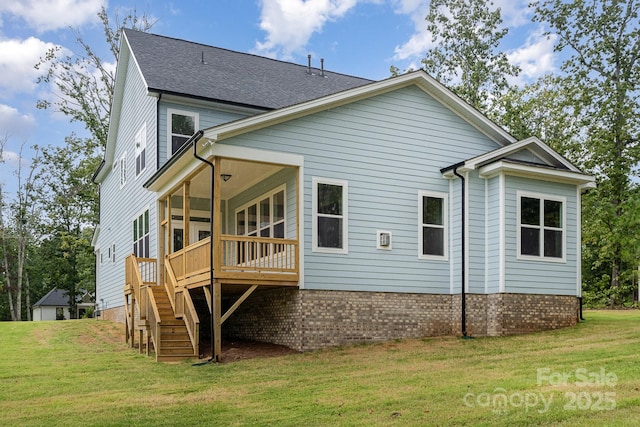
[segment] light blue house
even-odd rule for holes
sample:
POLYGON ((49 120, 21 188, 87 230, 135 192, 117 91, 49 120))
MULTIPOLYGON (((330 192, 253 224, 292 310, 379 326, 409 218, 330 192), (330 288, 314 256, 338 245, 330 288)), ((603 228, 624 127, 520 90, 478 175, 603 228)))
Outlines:
POLYGON ((581 287, 580 194, 595 181, 536 138, 518 141, 422 71, 376 82, 305 65, 297 65, 125 29, 119 60, 106 156, 94 179, 100 186, 100 225, 93 239, 97 257, 97 298, 103 317, 126 322, 132 345, 138 331, 141 350, 153 347, 159 360, 198 355, 210 350, 216 359, 224 336, 272 342, 303 350, 353 342, 448 334, 501 335, 568 326, 577 322, 581 287))

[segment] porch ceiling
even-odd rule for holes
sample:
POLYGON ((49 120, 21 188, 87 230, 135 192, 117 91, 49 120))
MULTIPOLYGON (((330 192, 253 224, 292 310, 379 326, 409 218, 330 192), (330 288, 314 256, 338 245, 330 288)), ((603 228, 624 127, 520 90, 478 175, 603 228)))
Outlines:
MULTIPOLYGON (((226 181, 221 181, 221 198, 224 200, 231 198, 256 184, 284 168, 282 166, 264 163, 223 159, 220 173, 223 175, 227 174, 232 176, 226 181)), ((210 171, 206 168, 191 180, 190 193, 192 197, 209 198, 211 191, 210 171)))

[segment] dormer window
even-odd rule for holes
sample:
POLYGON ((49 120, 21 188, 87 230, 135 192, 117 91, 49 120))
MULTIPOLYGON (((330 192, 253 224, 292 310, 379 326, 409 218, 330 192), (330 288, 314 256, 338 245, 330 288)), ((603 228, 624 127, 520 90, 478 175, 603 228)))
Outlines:
POLYGON ((168 109, 168 121, 169 149, 169 157, 176 153, 184 144, 196 131, 198 128, 198 114, 190 112, 172 109, 168 109))

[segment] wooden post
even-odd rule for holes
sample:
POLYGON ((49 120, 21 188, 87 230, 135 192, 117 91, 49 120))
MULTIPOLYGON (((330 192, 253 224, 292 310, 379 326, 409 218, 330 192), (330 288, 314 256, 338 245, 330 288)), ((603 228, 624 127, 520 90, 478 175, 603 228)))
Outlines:
POLYGON ((185 181, 183 184, 183 244, 183 248, 186 248, 190 243, 189 228, 190 230, 190 181, 185 181))
POLYGON ((213 322, 214 326, 213 335, 212 339, 214 339, 214 353, 212 357, 214 361, 219 361, 221 356, 221 324, 222 326, 221 317, 221 302, 222 286, 220 280, 214 280, 213 310, 213 322))
POLYGON ((221 229, 222 231, 221 222, 221 196, 220 191, 221 185, 220 181, 221 161, 221 157, 215 157, 214 162, 214 176, 213 201, 214 199, 213 208, 214 211, 212 215, 214 235, 212 235, 214 252, 214 272, 220 272, 222 256, 223 256, 223 249, 221 246, 221 229))

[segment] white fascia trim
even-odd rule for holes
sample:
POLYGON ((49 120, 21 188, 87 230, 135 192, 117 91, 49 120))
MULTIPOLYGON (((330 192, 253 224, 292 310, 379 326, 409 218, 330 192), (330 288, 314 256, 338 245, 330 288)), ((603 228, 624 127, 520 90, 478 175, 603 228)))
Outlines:
POLYGON ((573 172, 580 173, 580 172, 576 167, 554 150, 535 137, 530 137, 525 139, 481 155, 466 161, 464 166, 475 170, 479 165, 495 159, 503 157, 521 150, 532 145, 536 148, 540 149, 573 172))
POLYGON ((582 228, 581 212, 582 202, 581 198, 582 194, 582 189, 579 187, 577 187, 576 192, 576 294, 578 298, 582 296, 582 228))
POLYGON ((96 250, 99 249, 98 243, 98 239, 100 234, 100 224, 97 224, 95 230, 94 228, 93 238, 92 236, 91 246, 95 248, 96 250))
MULTIPOLYGON (((111 112, 104 158, 104 165, 95 178, 96 183, 102 183, 105 178, 112 168, 115 152, 117 136, 117 131, 119 127, 126 76, 126 71, 128 67, 129 61, 132 56, 129 43, 124 31, 119 55, 117 63, 116 76, 111 112)), ((134 57, 133 59, 140 75, 146 87, 146 82, 134 57)))
POLYGON ((311 114, 320 111, 340 106, 414 84, 438 100, 477 129, 499 144, 505 145, 516 141, 514 137, 458 97, 445 87, 423 71, 416 71, 362 86, 295 105, 239 120, 204 130, 204 137, 213 140, 221 140, 311 114))
POLYGON ((296 166, 301 167, 304 163, 304 156, 296 154, 264 150, 252 148, 236 146, 225 144, 218 144, 214 143, 203 153, 205 157, 211 158, 215 156, 232 159, 252 161, 287 166, 296 166))
POLYGON ((506 290, 506 255, 505 251, 506 243, 506 217, 505 208, 506 204, 505 199, 506 198, 505 191, 505 174, 500 174, 498 178, 499 180, 499 292, 503 294, 506 290))
POLYGON ((481 178, 489 178, 497 175, 506 173, 510 175, 522 176, 530 178, 557 182, 577 185, 595 183, 595 177, 577 172, 552 169, 502 161, 502 160, 482 167, 478 170, 481 178))

